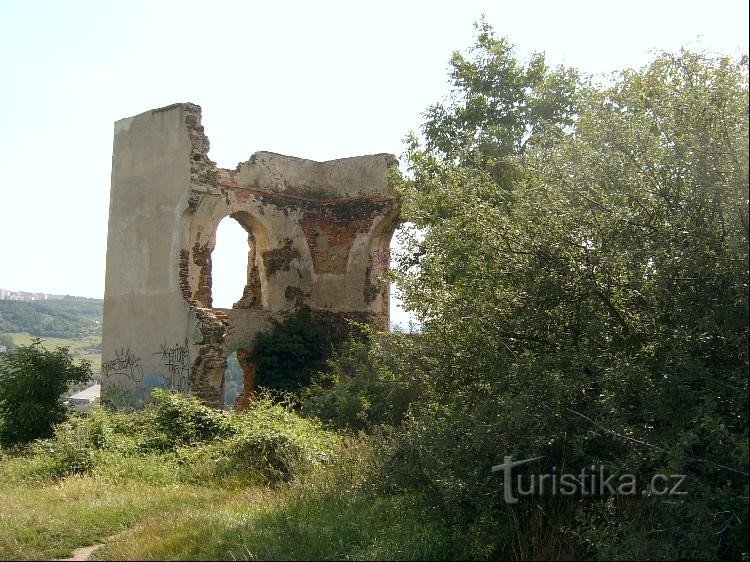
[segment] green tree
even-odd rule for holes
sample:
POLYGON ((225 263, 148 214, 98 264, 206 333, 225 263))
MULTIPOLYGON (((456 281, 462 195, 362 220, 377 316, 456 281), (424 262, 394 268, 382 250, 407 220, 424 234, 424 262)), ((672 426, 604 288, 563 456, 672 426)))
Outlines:
MULTIPOLYGON (((688 474, 691 495, 672 504, 647 497, 634 509, 605 513, 606 501, 576 508, 578 545, 594 556, 629 555, 640 557, 736 557, 747 551, 748 367, 748 81, 747 62, 687 52, 660 55, 643 70, 621 72, 605 85, 583 82, 569 69, 547 69, 540 54, 525 65, 514 59, 510 45, 481 23, 471 58, 452 57, 452 100, 427 111, 422 143, 412 137, 405 157, 410 174, 401 183, 404 218, 415 225, 397 262, 406 305, 422 319, 424 344, 414 364, 430 385, 392 450, 391 480, 394 485, 427 486, 445 510, 467 525, 479 555, 551 556, 538 545, 514 543, 520 521, 532 521, 537 509, 522 505, 515 511, 504 508, 501 485, 488 469, 509 454, 521 459, 544 454, 544 469, 576 470, 595 462, 647 478, 658 472, 688 474)), ((542 507, 551 519, 560 500, 542 507)))
MULTIPOLYGON (((452 86, 448 101, 433 105, 425 112, 423 130, 426 149, 423 154, 435 157, 443 162, 456 164, 471 169, 479 169, 490 174, 495 183, 505 189, 512 189, 520 176, 518 157, 537 145, 546 144, 572 126, 576 110, 576 94, 578 86, 578 72, 561 67, 551 69, 546 65, 544 54, 534 54, 526 65, 522 64, 513 56, 513 47, 506 39, 496 37, 488 23, 482 20, 476 26, 477 31, 476 44, 469 51, 470 58, 456 51, 452 56, 450 77, 452 86)), ((417 151, 411 151, 411 157, 417 156, 417 151)), ((421 170, 416 165, 412 171, 421 170)))
POLYGON ((423 385, 414 376, 404 376, 403 360, 407 361, 414 355, 413 350, 418 344, 419 334, 387 333, 377 333, 370 327, 365 341, 347 341, 328 360, 327 371, 320 372, 312 379, 312 384, 301 393, 301 413, 319 418, 337 429, 372 431, 377 426, 385 424, 395 426, 401 423, 406 416, 410 405, 419 398, 419 392, 423 385))
POLYGON ((53 434, 53 427, 66 419, 67 411, 62 401, 63 395, 71 383, 81 383, 91 380, 92 372, 88 361, 83 361, 79 364, 74 364, 67 347, 60 347, 53 351, 45 350, 40 339, 35 339, 31 345, 21 346, 10 352, 0 355, 0 445, 7 446, 26 443, 35 439, 49 437, 53 434))

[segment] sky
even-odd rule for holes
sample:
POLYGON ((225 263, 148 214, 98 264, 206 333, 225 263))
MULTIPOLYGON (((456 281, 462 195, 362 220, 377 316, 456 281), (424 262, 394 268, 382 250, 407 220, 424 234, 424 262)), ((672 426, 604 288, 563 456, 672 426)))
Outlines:
MULTIPOLYGON (((483 14, 499 35, 507 35, 521 57, 541 50, 550 63, 573 66, 585 73, 598 74, 645 65, 657 50, 675 51, 684 46, 738 56, 748 50, 748 4, 746 0, 605 2, 597 1, 483 1, 439 2, 213 1, 0 0, 0 288, 95 297, 103 297, 113 129, 113 121, 172 103, 190 101, 203 106, 203 123, 211 142, 210 157, 222 167, 232 168, 260 149, 322 161, 340 157, 386 152, 402 155, 404 135, 420 126, 420 114, 448 92, 448 62, 452 52, 471 47, 475 21, 483 14)), ((233 290, 215 286, 214 291, 220 299, 233 290)), ((232 277, 242 277, 247 263, 240 263, 232 277)))

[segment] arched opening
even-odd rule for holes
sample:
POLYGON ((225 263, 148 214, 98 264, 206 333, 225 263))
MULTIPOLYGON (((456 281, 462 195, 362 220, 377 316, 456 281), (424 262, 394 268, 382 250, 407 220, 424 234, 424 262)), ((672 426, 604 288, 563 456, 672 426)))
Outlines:
POLYGON ((211 282, 212 304, 213 308, 231 308, 245 297, 246 288, 250 282, 248 274, 255 265, 251 262, 254 252, 252 245, 252 236, 238 221, 231 217, 226 217, 219 223, 216 233, 216 241, 211 257, 211 282))
POLYGON ((401 297, 401 293, 397 283, 392 282, 388 271, 397 265, 398 258, 401 253, 401 245, 403 240, 408 240, 408 235, 413 233, 412 225, 401 223, 398 210, 396 207, 383 217, 372 233, 369 249, 369 260, 366 274, 364 294, 365 301, 378 323, 381 330, 395 330, 410 331, 418 328, 413 314, 404 310, 401 297))

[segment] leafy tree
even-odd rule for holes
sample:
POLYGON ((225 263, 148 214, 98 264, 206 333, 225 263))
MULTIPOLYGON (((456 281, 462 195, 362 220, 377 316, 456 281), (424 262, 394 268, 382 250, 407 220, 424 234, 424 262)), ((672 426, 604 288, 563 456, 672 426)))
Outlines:
POLYGON ((410 405, 418 399, 422 383, 413 376, 405 376, 402 361, 412 359, 414 347, 418 345, 419 334, 388 333, 384 334, 367 333, 366 341, 347 341, 328 360, 328 370, 317 374, 312 380, 312 384, 301 393, 301 410, 303 414, 315 416, 337 429, 360 430, 369 431, 380 425, 386 424, 394 426, 400 424, 406 416, 410 405))
POLYGON ((488 470, 506 455, 522 458, 544 455, 542 471, 578 469, 596 462, 649 479, 656 472, 688 474, 690 495, 672 503, 645 497, 634 509, 609 512, 606 501, 571 508, 543 499, 548 528, 575 525, 580 548, 592 556, 630 555, 644 557, 737 557, 747 551, 748 393, 748 63, 688 52, 660 55, 644 69, 619 73, 606 86, 580 80, 572 70, 547 68, 540 54, 525 65, 516 60, 508 43, 481 23, 471 59, 454 54, 451 73, 454 89, 449 101, 427 111, 422 143, 412 137, 405 157, 410 173, 400 181, 404 216, 417 227, 403 238, 407 249, 397 260, 406 305, 422 319, 424 344, 412 364, 430 386, 392 449, 388 477, 394 486, 427 486, 446 512, 467 526, 466 535, 481 556, 518 555, 549 557, 549 553, 514 542, 519 525, 531 525, 538 510, 527 502, 513 511, 503 506, 501 485, 488 470))
MULTIPOLYGON (((426 112, 423 130, 426 149, 422 154, 435 157, 441 161, 489 173, 496 184, 506 189, 512 189, 521 174, 518 157, 537 145, 548 143, 572 125, 576 110, 576 94, 578 86, 578 75, 575 70, 563 68, 550 69, 546 64, 544 54, 534 54, 525 66, 513 57, 513 46, 505 39, 496 37, 488 23, 483 20, 476 25, 477 32, 476 45, 468 52, 474 58, 468 58, 459 52, 454 53, 450 62, 452 87, 448 102, 432 105, 426 112)), ((414 165, 412 172, 425 171, 414 165)), ((411 150, 411 160, 419 151, 411 150)), ((412 149, 417 148, 412 138, 412 149)))
POLYGON ((30 345, 21 346, 10 352, 0 355, 0 445, 7 446, 26 443, 35 439, 50 437, 53 433, 53 427, 65 419, 67 412, 61 398, 70 384, 89 381, 93 377, 90 365, 86 360, 78 364, 74 364, 67 347, 60 347, 53 351, 45 350, 40 339, 35 339, 30 345))

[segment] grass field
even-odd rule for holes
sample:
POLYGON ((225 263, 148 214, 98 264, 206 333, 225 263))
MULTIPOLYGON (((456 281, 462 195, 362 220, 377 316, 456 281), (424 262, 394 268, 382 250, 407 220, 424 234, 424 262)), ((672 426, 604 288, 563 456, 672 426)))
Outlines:
POLYGON ((461 559, 463 553, 456 550, 451 528, 423 508, 419 497, 412 494, 381 494, 366 482, 371 457, 368 439, 363 436, 342 438, 269 401, 259 401, 251 411, 230 414, 208 409, 187 398, 170 398, 155 410, 115 414, 97 409, 59 426, 54 439, 37 442, 24 449, 0 450, 0 560, 63 558, 82 546, 104 544, 93 553, 92 559, 229 559, 461 559), (196 422, 220 432, 213 437, 198 437, 192 432, 196 422), (230 425, 210 425, 223 420, 230 425))
POLYGON ((135 479, 116 482, 103 476, 71 476, 59 481, 41 481, 19 477, 34 459, 19 458, 0 462, 0 559, 49 559, 69 556, 75 548, 97 543, 152 516, 168 521, 183 513, 219 505, 230 497, 228 492, 221 489, 163 482, 151 483, 135 479))
POLYGON ((19 478, 28 468, 29 459, 13 459, 0 462, 0 559, 46 559, 67 557, 76 548, 101 543, 106 545, 92 555, 93 559, 395 559, 443 559, 457 556, 446 540, 450 534, 440 523, 423 520, 414 509, 415 500, 408 497, 372 497, 335 486, 323 472, 304 482, 278 487, 229 487, 212 484, 185 484, 168 472, 174 468, 154 457, 148 461, 155 464, 146 470, 144 465, 127 476, 105 468, 87 476, 70 476, 58 481, 37 481, 19 478))
MULTIPOLYGON (((85 359, 91 362, 93 372, 98 376, 101 371, 101 354, 98 350, 101 344, 101 336, 86 336, 79 339, 67 339, 48 337, 41 338, 44 346, 50 350, 64 346, 69 348, 71 356, 75 359, 85 359)), ((25 332, 13 332, 6 334, 11 337, 15 345, 29 345, 34 337, 25 332)))

